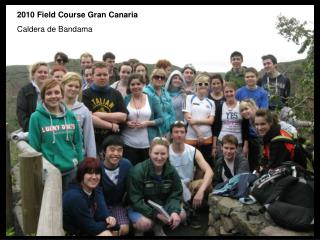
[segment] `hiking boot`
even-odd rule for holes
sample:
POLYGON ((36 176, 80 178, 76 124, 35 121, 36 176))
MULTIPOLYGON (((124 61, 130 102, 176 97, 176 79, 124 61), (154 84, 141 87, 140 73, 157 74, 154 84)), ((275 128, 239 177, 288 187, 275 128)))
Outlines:
POLYGON ((191 226, 193 229, 197 229, 201 228, 201 224, 197 217, 195 216, 193 216, 189 221, 190 228, 191 226))

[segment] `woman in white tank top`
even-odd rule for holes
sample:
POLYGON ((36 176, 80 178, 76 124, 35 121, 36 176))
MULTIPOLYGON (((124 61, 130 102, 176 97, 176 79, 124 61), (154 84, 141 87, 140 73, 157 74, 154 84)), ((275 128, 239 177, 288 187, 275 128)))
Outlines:
POLYGON ((159 103, 157 101, 153 101, 153 99, 143 92, 144 83, 142 75, 135 73, 129 76, 128 80, 128 84, 127 91, 128 94, 125 98, 125 103, 129 112, 126 124, 127 124, 126 128, 122 132, 122 137, 125 144, 124 149, 124 157, 130 160, 133 165, 143 161, 149 157, 150 140, 159 135, 158 126, 163 123, 163 119, 161 117, 154 120, 154 116, 161 116, 161 112, 159 103))

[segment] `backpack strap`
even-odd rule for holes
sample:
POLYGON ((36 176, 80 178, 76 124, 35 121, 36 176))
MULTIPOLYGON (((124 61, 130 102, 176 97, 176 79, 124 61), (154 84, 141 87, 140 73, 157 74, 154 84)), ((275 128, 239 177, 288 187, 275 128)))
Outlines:
POLYGON ((290 154, 290 157, 292 161, 294 158, 295 152, 294 154, 295 147, 295 143, 293 139, 293 135, 286 131, 282 129, 280 131, 280 135, 277 136, 271 139, 271 143, 278 142, 284 142, 286 148, 290 154))

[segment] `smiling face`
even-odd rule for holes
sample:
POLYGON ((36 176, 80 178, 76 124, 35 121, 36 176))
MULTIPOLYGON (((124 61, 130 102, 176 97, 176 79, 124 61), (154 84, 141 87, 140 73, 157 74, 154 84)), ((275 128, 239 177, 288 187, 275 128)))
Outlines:
POLYGON ((132 79, 130 83, 129 88, 131 93, 134 94, 142 93, 142 92, 144 85, 141 81, 140 83, 140 80, 136 78, 137 79, 132 79))
POLYGON ((250 119, 254 117, 255 113, 255 109, 251 108, 248 104, 247 106, 243 107, 240 109, 241 115, 244 119, 250 119))
POLYGON ((266 135, 266 134, 270 129, 271 128, 271 124, 267 122, 267 121, 264 117, 260 116, 256 116, 255 119, 255 125, 258 135, 262 136, 262 137, 266 135))
POLYGON ((63 71, 55 71, 53 74, 52 78, 56 80, 61 83, 62 79, 65 74, 65 72, 63 71))
POLYGON ((93 79, 92 68, 86 68, 84 71, 84 76, 87 82, 91 84, 93 81, 93 79))
POLYGON ((274 72, 275 72, 276 68, 276 64, 273 64, 272 60, 270 59, 267 59, 263 60, 264 71, 265 69, 266 73, 270 74, 274 72))
POLYGON ((150 158, 155 168, 155 169, 160 170, 162 169, 166 162, 168 158, 168 149, 166 146, 158 144, 155 144, 149 151, 150 158))
POLYGON ((243 61, 241 56, 234 56, 231 58, 231 62, 233 69, 240 69, 241 67, 241 65, 243 61))
POLYGON ((46 66, 41 65, 35 72, 32 77, 35 81, 38 87, 41 88, 45 80, 47 79, 49 74, 48 67, 46 66))
POLYGON ((71 81, 66 84, 65 83, 64 90, 65 98, 71 99, 75 99, 80 92, 80 85, 79 81, 71 81))
POLYGON ((104 162, 105 166, 112 169, 117 167, 119 163, 123 156, 123 147, 118 145, 110 145, 106 147, 105 154, 105 158, 104 162))
POLYGON ((63 97, 60 86, 58 85, 55 86, 46 90, 44 97, 44 103, 50 112, 53 111, 54 111, 59 108, 59 104, 61 100, 63 97))
POLYGON ((172 87, 177 88, 181 88, 182 84, 182 78, 181 80, 180 76, 176 75, 174 75, 171 81, 171 83, 172 87))
POLYGON ((228 161, 233 161, 235 159, 236 153, 236 149, 237 149, 236 145, 228 142, 227 142, 223 144, 222 149, 223 155, 225 160, 228 161))
POLYGON ((225 87, 224 90, 224 95, 227 101, 230 100, 236 99, 235 98, 235 89, 229 87, 225 87))
POLYGON ((122 65, 119 73, 120 79, 121 80, 127 81, 128 77, 131 73, 132 71, 132 67, 128 65, 122 65))
POLYGON ((96 188, 98 185, 100 181, 101 177, 100 173, 85 173, 83 177, 83 181, 81 183, 82 187, 88 192, 92 192, 92 190, 96 188))
POLYGON ((213 78, 211 82, 211 88, 213 92, 217 94, 222 92, 223 89, 221 88, 223 87, 221 81, 217 78, 213 78))

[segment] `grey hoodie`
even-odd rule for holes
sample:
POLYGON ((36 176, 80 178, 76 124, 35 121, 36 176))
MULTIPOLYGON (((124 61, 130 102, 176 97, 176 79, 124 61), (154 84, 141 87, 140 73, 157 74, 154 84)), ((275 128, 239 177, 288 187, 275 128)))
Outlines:
POLYGON ((176 120, 184 121, 184 115, 182 111, 182 109, 184 109, 186 98, 185 88, 186 84, 184 77, 180 71, 176 70, 174 70, 169 76, 165 85, 165 88, 169 93, 171 97, 173 105, 176 115, 176 120), (171 82, 173 78, 176 75, 178 75, 182 80, 183 81, 182 86, 179 91, 174 93, 173 89, 171 87, 171 82))
POLYGON ((84 150, 83 148, 84 154, 84 156, 89 157, 97 157, 96 148, 95 138, 94 133, 92 118, 91 114, 87 107, 82 103, 78 101, 76 101, 72 107, 72 111, 75 115, 79 125, 83 137, 84 143, 83 142, 84 150))

